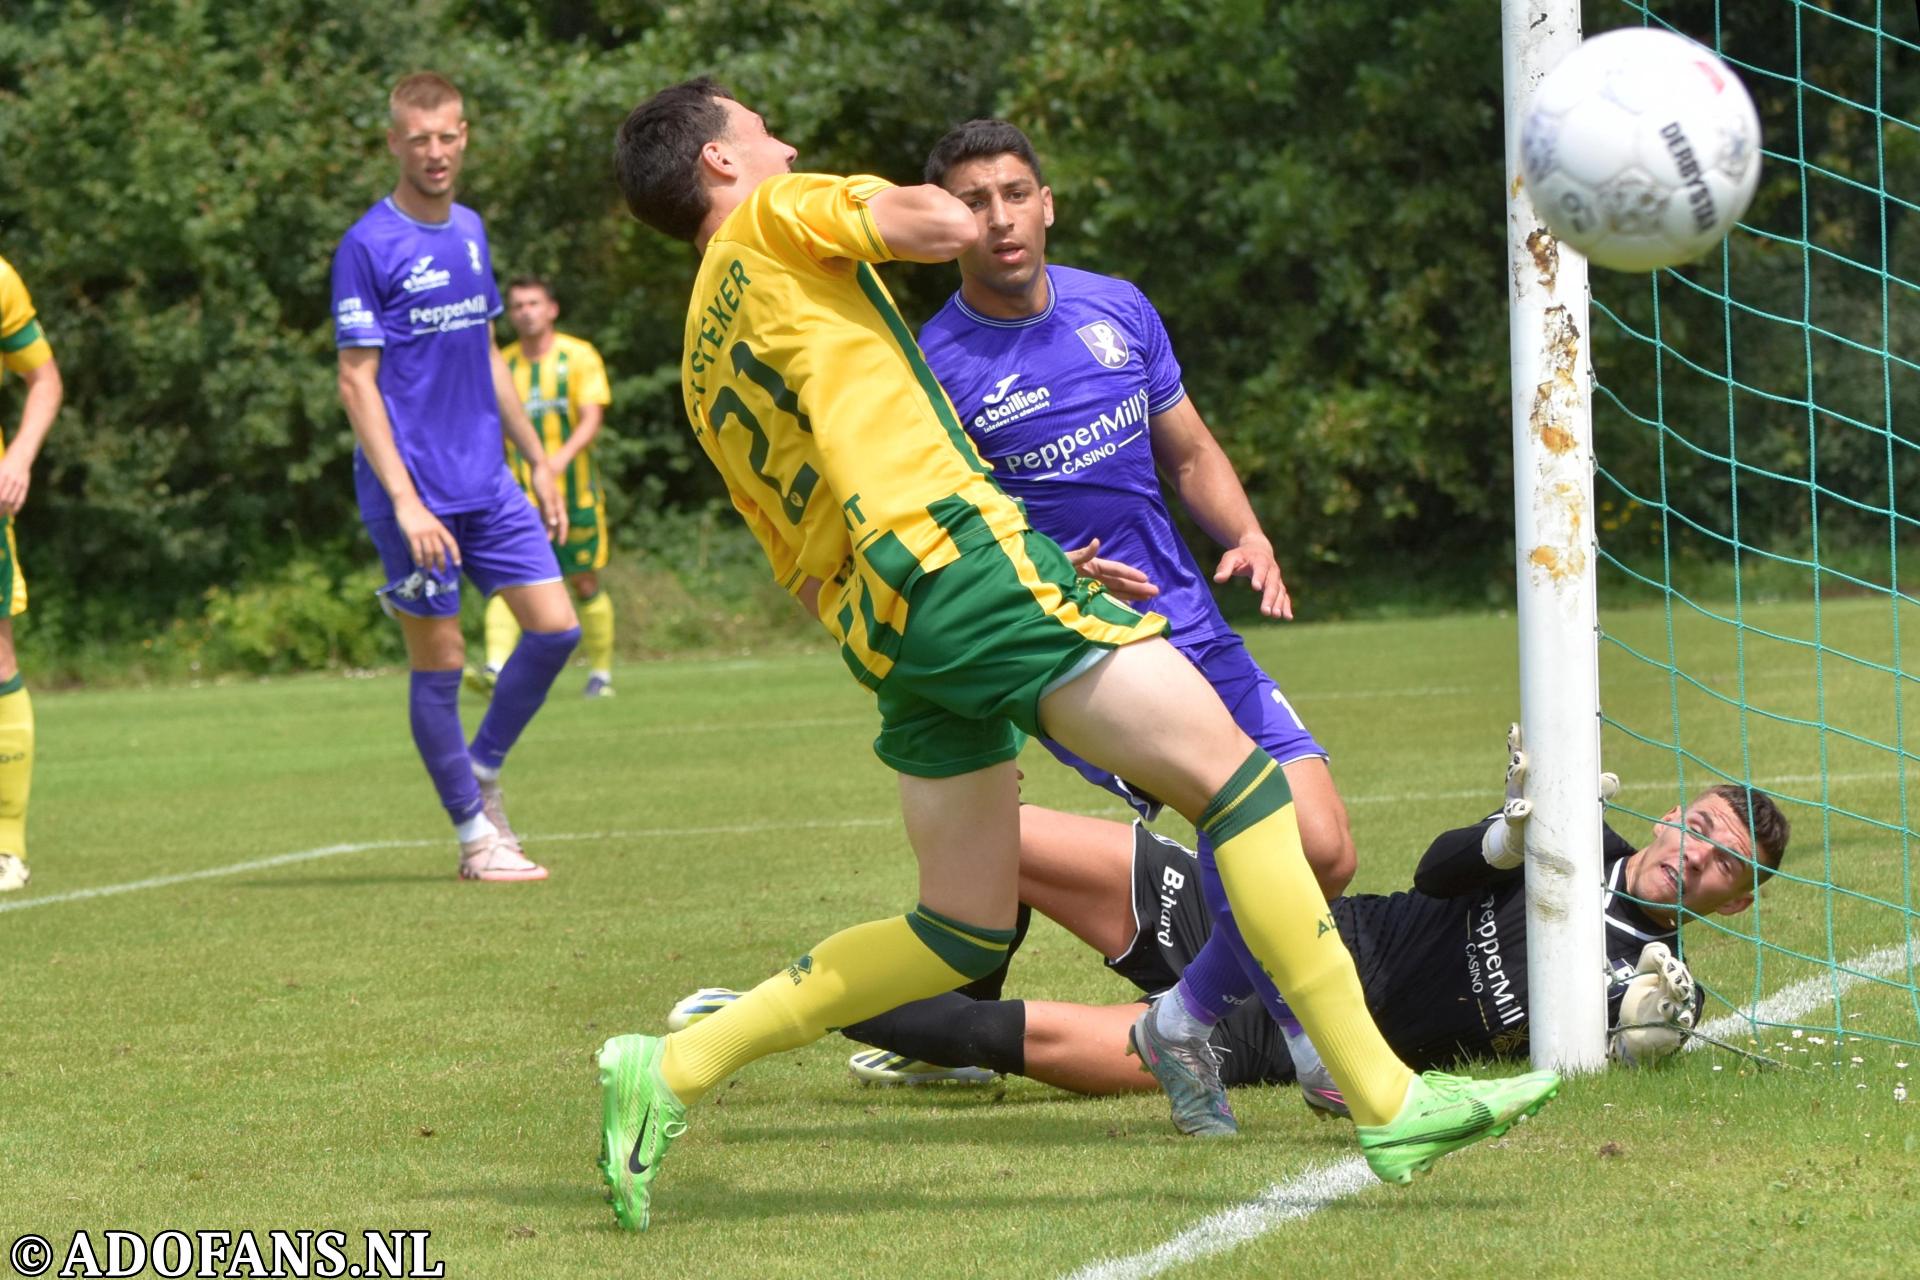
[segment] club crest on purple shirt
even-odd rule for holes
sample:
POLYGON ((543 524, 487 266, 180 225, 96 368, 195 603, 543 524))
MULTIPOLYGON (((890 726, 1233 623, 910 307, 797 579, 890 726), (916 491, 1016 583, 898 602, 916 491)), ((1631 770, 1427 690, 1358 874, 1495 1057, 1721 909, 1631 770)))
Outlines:
POLYGON ((1130 351, 1125 338, 1111 323, 1101 320, 1080 327, 1075 331, 1097 361, 1107 368, 1116 369, 1124 367, 1130 358, 1130 351))

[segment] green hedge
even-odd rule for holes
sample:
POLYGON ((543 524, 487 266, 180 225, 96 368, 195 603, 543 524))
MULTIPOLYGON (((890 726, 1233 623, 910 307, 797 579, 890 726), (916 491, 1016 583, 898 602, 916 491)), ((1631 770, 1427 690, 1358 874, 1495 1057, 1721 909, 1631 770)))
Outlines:
MULTIPOLYGON (((418 6, 339 5, 318 0, 152 0, 123 4, 14 0, 0 19, 0 248, 29 278, 70 389, 19 528, 44 650, 65 655, 161 645, 217 616, 199 659, 258 669, 377 660, 394 642, 363 610, 368 549, 350 496, 351 435, 337 402, 327 300, 328 260, 341 233, 393 180, 383 140, 385 88, 403 71, 433 65, 464 87, 473 131, 463 197, 487 217, 501 273, 539 271, 558 281, 567 325, 600 345, 614 379, 615 404, 602 452, 620 528, 652 531, 711 510, 721 495, 683 424, 675 381, 691 255, 626 218, 609 177, 609 138, 627 107, 654 88, 698 71, 717 71, 801 149, 803 166, 916 180, 925 151, 952 122, 1001 113, 1026 125, 1042 149, 1059 212, 1051 256, 1136 279, 1164 312, 1195 400, 1234 458, 1303 598, 1361 604, 1418 576, 1457 584, 1464 600, 1504 599, 1511 568, 1498 20, 1481 0, 1413 7, 1372 0, 1189 0, 1167 4, 827 0, 803 8, 761 0, 683 6, 630 0, 458 0, 418 6)), ((1806 123, 1810 152, 1835 171, 1873 177, 1876 139, 1855 114, 1824 110, 1806 123)), ((928 316, 956 283, 951 268, 897 267, 888 276, 909 317, 928 316)), ((1835 442, 1822 481, 1883 496, 1889 482, 1871 449, 1835 442)), ((1754 456, 1791 462, 1808 440, 1805 420, 1755 414, 1754 456)), ((1727 10, 1729 41, 1747 50, 1778 45, 1771 5, 1727 10)), ((1877 283, 1835 275, 1822 299, 1835 315, 1879 307, 1877 283)), ((1886 111, 1909 118, 1920 103, 1920 66, 1884 67, 1886 111)), ((1888 182, 1920 195, 1915 149, 1894 131, 1888 182)), ((1847 81, 1844 47, 1807 47, 1807 77, 1847 81)), ((1793 302, 1786 269, 1747 276, 1763 303, 1793 302)), ((1891 387, 1895 422, 1920 423, 1920 390, 1907 378, 1891 387)), ((1753 216, 1792 219, 1793 186, 1773 181, 1753 216)), ((1792 118, 1791 87, 1755 78, 1765 114, 1792 118)), ((1659 11, 1704 30, 1715 6, 1702 0, 1659 11)), ((1652 371, 1627 373, 1623 395, 1651 395, 1652 371)), ((1592 7, 1599 26, 1634 17, 1612 3, 1592 7)), ((0 417, 17 414, 17 393, 0 392, 0 417)))

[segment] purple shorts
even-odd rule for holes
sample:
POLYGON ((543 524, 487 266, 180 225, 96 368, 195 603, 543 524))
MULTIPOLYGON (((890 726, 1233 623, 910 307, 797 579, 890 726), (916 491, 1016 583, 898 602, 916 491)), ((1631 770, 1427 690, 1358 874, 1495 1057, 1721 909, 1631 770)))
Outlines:
POLYGON ((502 467, 502 483, 492 505, 480 510, 438 515, 459 547, 462 565, 437 572, 416 565, 407 541, 391 514, 362 518, 379 554, 388 582, 377 592, 387 612, 429 618, 458 616, 460 605, 460 575, 463 571, 486 596, 503 588, 561 580, 561 571, 552 545, 548 540, 538 512, 502 467))
MULTIPOLYGON (((1189 648, 1181 647, 1181 651, 1207 679, 1242 730, 1281 765, 1308 758, 1327 759, 1328 753, 1305 727, 1272 678, 1253 661, 1240 636, 1229 632, 1189 648)), ((1149 822, 1158 815, 1162 803, 1113 774, 1089 763, 1051 740, 1041 739, 1055 757, 1093 783, 1121 797, 1149 822)))

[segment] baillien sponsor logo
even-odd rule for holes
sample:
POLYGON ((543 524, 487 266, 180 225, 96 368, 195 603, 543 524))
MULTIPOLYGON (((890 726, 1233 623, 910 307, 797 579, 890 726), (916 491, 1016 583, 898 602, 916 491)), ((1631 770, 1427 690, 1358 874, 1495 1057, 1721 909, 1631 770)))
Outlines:
POLYGON ((1012 384, 1024 375, 1017 373, 1003 378, 992 391, 982 397, 983 403, 989 405, 995 405, 1001 402, 1005 397, 1012 384))
POLYGON ((451 284, 451 272, 443 268, 433 268, 434 255, 424 255, 417 260, 407 276, 402 280, 402 288, 411 294, 451 284))
POLYGON ((1045 386, 1029 389, 1010 390, 1011 385, 1020 375, 1013 375, 1000 383, 993 392, 983 398, 981 411, 972 418, 972 428, 985 434, 1044 410, 1051 404, 1050 389, 1045 386))

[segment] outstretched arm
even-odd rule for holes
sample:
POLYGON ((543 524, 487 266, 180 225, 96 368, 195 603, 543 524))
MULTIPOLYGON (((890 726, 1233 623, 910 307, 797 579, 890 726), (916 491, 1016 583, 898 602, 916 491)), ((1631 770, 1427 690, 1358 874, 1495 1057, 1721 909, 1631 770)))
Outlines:
POLYGON ((872 196, 867 204, 886 247, 897 259, 927 263, 951 261, 977 242, 980 231, 973 214, 964 203, 935 184, 906 187, 889 187, 872 196))
POLYGON ((1475 825, 1446 832, 1435 838, 1422 858, 1415 872, 1414 885, 1416 890, 1431 897, 1442 898, 1456 897, 1518 878, 1522 873, 1520 867, 1502 868, 1490 864, 1484 855, 1483 844, 1489 831, 1500 818, 1496 815, 1475 825))
POLYGON ((1260 611, 1264 616, 1291 619, 1293 615, 1290 599, 1270 543, 1261 528, 1233 467, 1188 396, 1148 420, 1155 459, 1170 479, 1182 503, 1209 536, 1227 549, 1214 572, 1214 582, 1224 582, 1235 576, 1245 576, 1260 597, 1260 611))

